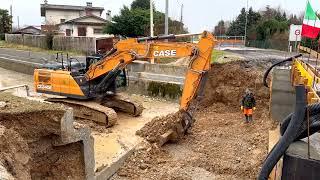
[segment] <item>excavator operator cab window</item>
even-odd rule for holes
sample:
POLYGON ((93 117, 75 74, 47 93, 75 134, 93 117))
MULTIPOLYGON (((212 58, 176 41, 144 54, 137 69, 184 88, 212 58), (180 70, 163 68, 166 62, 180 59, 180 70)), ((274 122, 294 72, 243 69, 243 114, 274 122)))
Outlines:
POLYGON ((120 74, 116 77, 116 87, 118 88, 122 87, 126 87, 128 83, 127 80, 127 76, 126 69, 123 69, 120 74))
POLYGON ((99 54, 93 54, 95 55, 86 56, 86 72, 88 71, 90 66, 92 65, 90 64, 93 64, 99 61, 103 56, 99 54))

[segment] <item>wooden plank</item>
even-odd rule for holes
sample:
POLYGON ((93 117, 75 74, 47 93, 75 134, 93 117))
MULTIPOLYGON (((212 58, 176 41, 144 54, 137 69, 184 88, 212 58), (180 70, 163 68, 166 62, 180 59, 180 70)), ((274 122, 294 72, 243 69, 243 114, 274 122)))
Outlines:
MULTIPOLYGON (((269 131, 269 142, 268 151, 269 153, 278 141, 279 141, 280 137, 280 126, 278 125, 276 129, 272 130, 269 131)), ((269 176, 269 180, 281 180, 282 168, 283 158, 281 158, 276 165, 272 171, 269 176)))

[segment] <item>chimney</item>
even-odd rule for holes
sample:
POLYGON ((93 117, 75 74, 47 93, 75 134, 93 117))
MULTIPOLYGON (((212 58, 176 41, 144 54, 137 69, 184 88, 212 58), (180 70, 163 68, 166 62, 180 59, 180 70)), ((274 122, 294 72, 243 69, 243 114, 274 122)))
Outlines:
POLYGON ((107 10, 106 15, 106 19, 107 21, 111 21, 112 19, 111 14, 111 10, 107 10))
POLYGON ((87 7, 92 7, 92 2, 86 2, 87 7))

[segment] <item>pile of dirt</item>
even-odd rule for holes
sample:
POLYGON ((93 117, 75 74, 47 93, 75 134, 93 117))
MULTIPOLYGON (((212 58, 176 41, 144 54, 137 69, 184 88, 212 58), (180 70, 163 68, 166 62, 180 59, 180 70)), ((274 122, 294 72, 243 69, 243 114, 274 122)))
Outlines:
MULTIPOLYGON (((272 129, 276 126, 273 121, 269 119, 268 107, 269 95, 269 89, 262 86, 262 79, 263 69, 252 67, 248 67, 246 62, 240 61, 223 64, 215 64, 209 73, 209 77, 205 89, 205 96, 202 100, 195 115, 196 122, 190 132, 178 142, 174 144, 167 144, 160 148, 153 144, 146 145, 146 148, 139 149, 126 161, 124 165, 112 179, 122 179, 123 177, 137 179, 142 178, 153 179, 153 178, 164 179, 256 179, 263 161, 267 154, 268 134, 268 130, 272 129), (250 123, 245 123, 243 115, 240 111, 239 104, 246 88, 250 88, 256 96, 257 104, 257 109, 253 117, 254 121, 250 123)), ((158 118, 145 126, 138 134, 142 134, 148 140, 158 136, 158 129, 172 127, 167 124, 162 127, 163 122, 168 122, 166 117, 164 118, 158 118)))
POLYGON ((142 128, 136 132, 136 135, 138 135, 144 138, 151 143, 159 143, 160 138, 161 140, 160 136, 167 132, 167 131, 176 127, 180 122, 182 118, 182 114, 179 110, 178 112, 170 114, 166 116, 162 117, 163 116, 159 117, 159 116, 154 118, 149 122, 142 128))
POLYGON ((61 131, 61 119, 65 112, 64 107, 56 104, 50 104, 41 102, 33 101, 23 98, 13 96, 7 93, 0 93, 0 101, 3 102, 0 111, 0 159, 1 157, 0 165, 10 174, 15 178, 20 179, 45 179, 49 178, 58 179, 64 179, 67 177, 71 179, 84 179, 85 176, 84 171, 83 155, 81 152, 82 143, 76 143, 64 146, 54 146, 53 144, 57 139, 61 131))
POLYGON ((255 66, 249 66, 247 62, 243 61, 236 61, 223 64, 214 64, 208 74, 208 79, 205 86, 205 96, 201 103, 202 107, 207 107, 215 103, 222 103, 224 104, 233 110, 238 108, 240 105, 240 101, 244 94, 246 88, 249 88, 254 94, 256 98, 258 107, 262 107, 268 105, 269 99, 269 89, 263 86, 263 81, 264 69, 259 68, 255 66))
MULTIPOLYGON (((3 126, 0 125, 0 165, 4 168, 6 172, 9 176, 14 177, 18 179, 31 179, 29 171, 30 171, 30 167, 28 166, 28 162, 30 158, 28 145, 24 139, 15 131, 12 129, 8 129, 3 126)), ((1 172, 1 178, 5 178, 1 172)))

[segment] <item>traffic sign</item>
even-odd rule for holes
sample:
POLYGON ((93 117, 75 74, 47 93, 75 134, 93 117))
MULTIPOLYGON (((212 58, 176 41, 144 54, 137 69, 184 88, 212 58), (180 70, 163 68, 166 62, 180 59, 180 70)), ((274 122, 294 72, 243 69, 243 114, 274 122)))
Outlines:
POLYGON ((290 25, 290 28, 289 41, 295 41, 300 42, 301 40, 302 25, 292 25, 294 24, 290 25))

